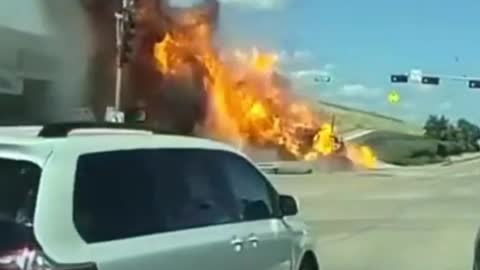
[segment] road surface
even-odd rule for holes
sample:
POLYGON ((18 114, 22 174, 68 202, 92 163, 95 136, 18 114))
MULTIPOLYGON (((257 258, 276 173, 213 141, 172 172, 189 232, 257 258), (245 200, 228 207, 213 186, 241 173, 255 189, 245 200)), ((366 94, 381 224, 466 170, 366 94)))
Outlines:
POLYGON ((393 169, 380 173, 340 173, 325 175, 293 176, 274 176, 272 180, 281 192, 296 195, 300 200, 302 215, 317 234, 322 269, 331 270, 414 270, 471 269, 474 236, 480 223, 480 161, 476 160, 445 167, 430 167, 423 169, 393 169))

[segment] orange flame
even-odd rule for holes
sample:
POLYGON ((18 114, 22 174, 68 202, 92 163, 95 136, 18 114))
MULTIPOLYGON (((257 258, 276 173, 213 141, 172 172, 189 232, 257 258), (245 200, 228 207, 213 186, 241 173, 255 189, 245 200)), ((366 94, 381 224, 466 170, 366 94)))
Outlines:
MULTIPOLYGON (((201 24, 170 30, 163 39, 154 45, 154 55, 158 70, 168 76, 181 76, 182 71, 181 66, 193 61, 203 68, 203 77, 204 87, 210 99, 208 116, 205 125, 211 136, 239 145, 247 143, 264 146, 276 146, 284 149, 298 159, 313 160, 325 155, 330 155, 338 150, 333 127, 329 124, 322 124, 320 118, 304 103, 294 98, 288 88, 278 84, 275 80, 275 66, 279 57, 273 53, 261 53, 256 47, 250 52, 235 51, 232 58, 227 61, 220 57, 212 43, 212 32, 207 24, 201 24)), ((374 167, 374 153, 367 147, 362 147, 357 153, 349 155, 366 167, 374 167)))

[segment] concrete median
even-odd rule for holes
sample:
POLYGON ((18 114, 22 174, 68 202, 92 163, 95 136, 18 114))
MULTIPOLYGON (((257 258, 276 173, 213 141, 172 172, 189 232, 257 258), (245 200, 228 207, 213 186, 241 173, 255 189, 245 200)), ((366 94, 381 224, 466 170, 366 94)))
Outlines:
POLYGON ((262 163, 256 164, 264 173, 269 174, 311 174, 314 170, 312 164, 307 162, 297 161, 299 162, 294 161, 290 162, 280 162, 262 163))
POLYGON ((323 158, 315 161, 294 161, 272 162, 267 162, 257 163, 257 165, 264 173, 269 174, 307 174, 332 172, 347 171, 351 171, 355 170, 355 166, 353 164, 348 158, 344 157, 332 157, 323 158))

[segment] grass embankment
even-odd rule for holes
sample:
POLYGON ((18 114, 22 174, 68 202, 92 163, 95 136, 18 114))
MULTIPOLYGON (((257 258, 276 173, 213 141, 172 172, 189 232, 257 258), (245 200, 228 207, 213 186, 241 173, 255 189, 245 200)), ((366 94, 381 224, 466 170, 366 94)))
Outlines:
POLYGON ((458 155, 467 150, 461 144, 453 142, 444 142, 419 135, 414 135, 388 131, 376 131, 355 140, 356 143, 358 143, 370 146, 375 152, 379 160, 396 165, 408 166, 432 164, 444 161, 447 156, 458 155))
POLYGON ((322 114, 328 116, 335 115, 336 119, 337 130, 343 133, 354 130, 365 129, 374 129, 418 135, 422 134, 423 130, 421 126, 404 121, 404 120, 376 113, 344 106, 322 101, 318 101, 317 106, 317 111, 322 114))

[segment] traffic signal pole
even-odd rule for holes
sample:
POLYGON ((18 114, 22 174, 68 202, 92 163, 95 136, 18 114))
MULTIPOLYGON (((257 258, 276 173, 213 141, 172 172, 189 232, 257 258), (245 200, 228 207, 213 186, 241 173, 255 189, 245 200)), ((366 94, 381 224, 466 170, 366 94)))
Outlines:
POLYGON ((129 47, 128 40, 130 33, 134 29, 130 29, 133 24, 134 4, 134 0, 122 0, 122 7, 120 11, 115 13, 116 25, 116 47, 117 51, 116 58, 116 69, 115 92, 114 108, 119 112, 121 105, 121 99, 123 72, 123 67, 128 56, 127 56, 129 47))
POLYGON ((121 100, 123 76, 123 67, 129 60, 132 49, 130 42, 133 40, 135 27, 134 17, 135 13, 135 0, 122 0, 122 5, 120 10, 114 13, 115 23, 116 55, 116 65, 114 106, 107 106, 105 113, 105 122, 122 123, 125 121, 125 115, 121 110, 121 100))
POLYGON ((443 79, 459 81, 465 81, 476 80, 480 80, 480 78, 476 77, 461 76, 455 75, 433 74, 426 74, 423 76, 437 77, 443 79))
POLYGON ((391 75, 391 83, 408 83, 409 81, 413 81, 424 84, 433 84, 438 85, 441 80, 460 81, 464 81, 468 82, 468 88, 480 88, 480 77, 464 76, 457 75, 439 74, 424 74, 419 70, 412 70, 411 72, 404 74, 395 75, 391 75))

